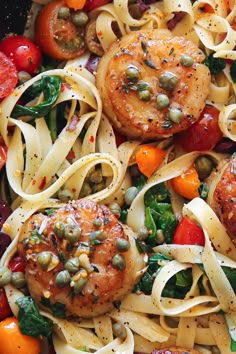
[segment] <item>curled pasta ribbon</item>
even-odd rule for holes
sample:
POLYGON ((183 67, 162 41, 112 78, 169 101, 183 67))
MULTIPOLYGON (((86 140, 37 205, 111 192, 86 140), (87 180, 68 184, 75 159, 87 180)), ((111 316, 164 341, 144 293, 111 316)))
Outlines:
POLYGON ((234 116, 235 116, 236 108, 236 104, 232 104, 227 106, 226 106, 221 110, 218 121, 219 122, 219 126, 225 136, 229 138, 234 141, 236 141, 236 122, 234 116))
POLYGON ((227 16, 227 8, 224 0, 218 0, 216 4, 216 1, 214 0, 207 0, 201 1, 203 0, 196 0, 192 6, 196 20, 200 17, 202 16, 202 10, 203 8, 206 4, 211 7, 211 9, 215 14, 224 18, 227 16))

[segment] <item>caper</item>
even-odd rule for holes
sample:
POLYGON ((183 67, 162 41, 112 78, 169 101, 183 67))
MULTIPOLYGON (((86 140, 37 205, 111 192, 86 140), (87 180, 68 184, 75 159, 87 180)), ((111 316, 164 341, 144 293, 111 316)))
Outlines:
POLYGON ((60 288, 62 288, 66 286, 66 285, 70 283, 71 279, 69 272, 66 270, 62 270, 64 271, 61 271, 57 274, 55 282, 56 282, 56 286, 60 288))
POLYGON ((93 225, 97 228, 98 228, 102 226, 102 220, 99 218, 97 218, 93 220, 93 225))
POLYGON ((128 241, 128 240, 120 238, 117 238, 116 241, 116 247, 119 252, 125 252, 129 250, 130 246, 129 242, 128 241))
POLYGON ((84 287, 88 281, 88 278, 86 277, 84 278, 79 278, 79 280, 74 283, 74 287, 73 288, 75 293, 77 294, 81 292, 81 291, 84 287))
POLYGON ((23 287, 26 283, 26 281, 24 272, 20 272, 20 271, 18 272, 13 272, 12 275, 11 281, 12 285, 19 289, 23 287))
POLYGON ((78 257, 74 257, 67 260, 67 262, 65 264, 65 269, 71 273, 76 273, 79 269, 79 261, 78 257))
POLYGON ((80 197, 82 198, 92 194, 92 189, 90 185, 88 184, 90 183, 84 182, 81 189, 80 193, 80 197))
POLYGON ((56 222, 53 227, 53 230, 55 233, 59 238, 63 238, 65 233, 65 224, 62 222, 56 222))
POLYGON ((94 231, 90 233, 90 240, 93 241, 98 239, 99 240, 103 240, 107 238, 107 233, 103 230, 96 230, 98 231, 94 231))
POLYGON ((61 188, 58 192, 58 199, 59 199, 63 202, 67 203, 68 201, 73 199, 73 192, 67 189, 62 190, 61 188))
POLYGON ((172 91, 176 87, 178 80, 175 74, 167 71, 167 72, 162 73, 159 77, 159 86, 167 91, 172 91))
POLYGON ((81 233, 81 228, 77 225, 72 223, 65 225, 65 238, 71 243, 75 243, 79 240, 81 233))
POLYGON ((70 15, 70 9, 68 7, 64 6, 60 8, 59 9, 57 17, 60 19, 64 19, 66 20, 70 15))
POLYGON ((180 123, 182 120, 183 114, 181 110, 176 108, 170 108, 168 114, 168 116, 171 121, 171 122, 176 123, 180 123))
POLYGON ((146 90, 142 90, 144 91, 139 91, 138 94, 138 98, 143 101, 150 101, 151 97, 151 95, 150 91, 146 90))
POLYGON ((32 78, 30 74, 24 71, 19 71, 18 74, 18 83, 21 84, 22 84, 28 81, 32 78))
POLYGON ((158 109, 162 110, 162 109, 166 108, 169 104, 170 102, 168 96, 164 94, 159 94, 156 99, 158 109))
POLYGON ((91 173, 89 179, 90 177, 90 182, 97 184, 101 183, 103 180, 102 172, 101 169, 97 169, 99 170, 96 170, 91 173))
POLYGON ((37 259, 37 261, 40 266, 43 270, 46 270, 51 262, 52 260, 52 256, 51 252, 46 251, 42 251, 44 252, 39 253, 37 259))
POLYGON ((206 156, 200 156, 198 157, 197 157, 194 164, 200 179, 202 180, 208 177, 212 171, 214 166, 214 164, 212 160, 206 156))
POLYGON ((119 254, 115 254, 117 255, 113 256, 112 260, 112 264, 116 269, 120 270, 124 270, 126 266, 126 262, 123 256, 119 254))
POLYGON ((112 326, 112 328, 114 336, 122 339, 125 339, 127 335, 126 329, 124 325, 120 323, 114 323, 112 326))
POLYGON ((11 281, 12 276, 12 272, 9 268, 5 266, 1 266, 0 269, 0 287, 4 286, 10 283, 11 281))
POLYGON ((72 16, 72 21, 74 25, 78 27, 82 27, 86 25, 88 21, 88 16, 85 12, 81 11, 76 11, 72 16))
POLYGON ((138 231, 137 235, 138 239, 143 241, 144 240, 148 237, 149 233, 149 232, 146 226, 143 225, 143 227, 142 225, 138 231))
POLYGON ((163 229, 158 229, 156 235, 156 240, 158 244, 161 244, 165 242, 165 236, 162 230, 163 229))
POLYGON ((139 191, 138 190, 135 186, 131 186, 133 187, 128 188, 125 193, 124 198, 125 203, 129 206, 129 204, 130 206, 137 195, 139 191))
POLYGON ((137 67, 133 66, 129 66, 126 70, 125 73, 126 77, 129 81, 136 82, 138 81, 139 77, 139 71, 137 67))
POLYGON ((119 218, 121 214, 121 208, 119 204, 115 202, 111 202, 113 203, 109 204, 109 208, 112 214, 116 215, 119 218))
POLYGON ((188 55, 182 55, 180 59, 180 63, 184 66, 187 67, 191 67, 193 65, 194 61, 193 57, 192 57, 188 55))

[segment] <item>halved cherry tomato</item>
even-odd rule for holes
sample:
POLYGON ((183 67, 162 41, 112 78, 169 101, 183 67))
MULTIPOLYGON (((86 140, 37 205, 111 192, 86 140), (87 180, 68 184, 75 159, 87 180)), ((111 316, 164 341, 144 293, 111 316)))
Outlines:
POLYGON ((43 7, 36 19, 36 26, 35 41, 38 45, 42 52, 51 57, 56 59, 63 60, 71 59, 79 56, 84 53, 85 49, 84 38, 84 28, 76 27, 72 22, 72 17, 70 16, 66 19, 58 18, 58 13, 60 8, 66 6, 66 2, 63 0, 58 0, 50 3, 43 7))
POLYGON ((117 147, 127 140, 124 136, 119 133, 118 131, 114 130, 115 138, 116 143, 117 147))
POLYGON ((149 178, 153 173, 160 165, 163 161, 166 155, 166 151, 155 147, 151 145, 141 145, 136 153, 136 162, 141 173, 142 173, 147 177, 149 178))
POLYGON ((17 84, 18 80, 18 75, 16 67, 14 64, 4 53, 0 52, 0 99, 4 98, 10 94, 13 90, 17 84))
POLYGON ((204 246, 205 244, 205 240, 204 233, 202 229, 202 228, 189 218, 186 215, 180 222, 177 227, 174 234, 173 241, 174 244, 186 245, 197 245, 204 246))
POLYGON ((221 139, 223 135, 219 127, 218 122, 219 112, 214 106, 206 105, 201 115, 199 120, 195 123, 187 130, 176 134, 175 139, 176 144, 180 145, 186 152, 197 151, 212 150, 215 146, 221 139))
POLYGON ((12 60, 16 67, 18 71, 24 71, 30 74, 33 74, 37 72, 42 59, 40 50, 31 40, 23 36, 10 35, 4 39, 0 42, 0 50, 12 60))
POLYGON ((14 256, 16 257, 13 257, 10 261, 8 265, 8 268, 12 270, 12 272, 25 272, 25 265, 23 257, 19 256, 14 256))
POLYGON ((83 8, 87 11, 90 11, 96 8, 104 5, 110 2, 109 0, 87 0, 86 3, 85 7, 83 8))
POLYGON ((7 147, 5 145, 1 144, 0 145, 0 171, 4 165, 5 165, 7 157, 7 147))
POLYGON ((198 174, 195 168, 191 167, 184 172, 184 173, 179 176, 172 179, 171 182, 176 192, 180 194, 182 196, 188 199, 192 199, 196 197, 199 197, 199 192, 198 190, 200 186, 200 182, 198 174))
POLYGON ((13 317, 8 317, 0 323, 0 343, 1 341, 0 350, 0 354, 40 354, 40 340, 21 333, 18 322, 17 318, 13 317))
POLYGON ((0 288, 0 321, 6 318, 11 315, 12 312, 7 299, 4 288, 0 288))

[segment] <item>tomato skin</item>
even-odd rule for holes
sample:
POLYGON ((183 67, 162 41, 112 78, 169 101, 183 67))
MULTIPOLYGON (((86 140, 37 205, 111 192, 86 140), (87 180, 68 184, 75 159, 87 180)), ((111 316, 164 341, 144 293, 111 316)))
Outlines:
POLYGON ((177 227, 174 234, 173 241, 174 244, 187 245, 197 245, 204 246, 205 244, 205 240, 204 233, 200 226, 199 227, 196 223, 186 216, 180 221, 180 222, 177 227))
POLYGON ((19 256, 14 256, 16 257, 13 257, 10 261, 8 265, 8 268, 12 270, 12 272, 25 272, 25 265, 23 257, 19 256))
POLYGON ((119 133, 118 131, 114 130, 115 139, 116 143, 117 148, 118 147, 124 142, 127 140, 124 136, 119 133))
POLYGON ((16 67, 12 61, 3 53, 0 50, 0 100, 4 98, 10 94, 13 90, 17 84, 18 80, 18 75, 16 67))
POLYGON ((55 59, 61 60, 65 60, 72 59, 79 56, 84 53, 85 49, 85 44, 75 50, 70 50, 65 48, 60 45, 55 41, 55 37, 62 36, 64 41, 66 42, 73 39, 77 32, 77 30, 73 23, 68 20, 58 19, 58 12, 60 8, 66 6, 66 2, 63 0, 57 0, 59 1, 54 1, 45 5, 39 13, 36 20, 35 35, 35 41, 43 53, 55 59))
POLYGON ((182 196, 188 199, 192 199, 196 197, 199 197, 199 192, 200 182, 198 174, 195 168, 194 167, 190 167, 190 168, 180 175, 172 179, 171 182, 176 192, 180 194, 182 196))
POLYGON ((0 354, 36 354, 40 354, 40 340, 21 333, 18 322, 17 318, 13 317, 8 317, 0 323, 0 339, 1 343, 0 350, 0 354))
POLYGON ((96 8, 106 4, 110 2, 109 0, 87 0, 84 8, 86 11, 90 11, 96 8))
POLYGON ((1 321, 11 315, 12 312, 7 299, 4 288, 0 288, 0 321, 1 321))
POLYGON ((5 165, 7 157, 7 147, 4 145, 0 144, 0 171, 4 165, 5 165))
POLYGON ((179 145, 188 152, 195 151, 199 151, 212 150, 215 146, 221 139, 223 136, 218 124, 219 111, 213 106, 206 105, 201 115, 199 120, 195 123, 187 130, 176 134, 175 139, 175 143, 179 145))
POLYGON ((0 50, 12 60, 16 67, 18 71, 24 71, 32 75, 37 72, 42 59, 40 50, 31 40, 23 36, 10 35, 4 39, 0 43, 0 50))

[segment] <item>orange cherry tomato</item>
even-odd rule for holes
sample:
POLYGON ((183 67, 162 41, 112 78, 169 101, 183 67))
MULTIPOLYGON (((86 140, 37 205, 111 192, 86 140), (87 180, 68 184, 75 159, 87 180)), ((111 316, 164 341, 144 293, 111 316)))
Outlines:
POLYGON ((153 173, 160 165, 163 161, 166 155, 166 151, 155 147, 151 145, 141 145, 136 153, 136 162, 141 173, 145 175, 145 176, 149 178, 153 173))
POLYGON ((192 199, 196 197, 199 197, 199 192, 198 190, 200 186, 200 182, 197 171, 194 167, 191 167, 179 176, 172 179, 171 181, 174 188, 176 192, 180 194, 182 196, 188 199, 192 199))
POLYGON ((18 323, 18 319, 14 317, 9 317, 4 320, 0 322, 0 343, 1 341, 0 350, 0 354, 39 354, 41 349, 40 346, 40 340, 21 333, 18 323))
POLYGON ((73 8, 75 10, 81 10, 84 6, 86 2, 86 0, 66 0, 66 3, 69 8, 73 8))
POLYGON ((70 16, 66 19, 58 18, 58 13, 61 7, 65 7, 67 3, 63 0, 58 0, 50 3, 43 7, 39 13, 36 20, 35 35, 35 42, 39 47, 41 51, 50 57, 60 60, 66 60, 74 58, 79 56, 83 54, 85 50, 84 35, 85 29, 80 27, 76 27, 72 22, 72 17, 70 16))

